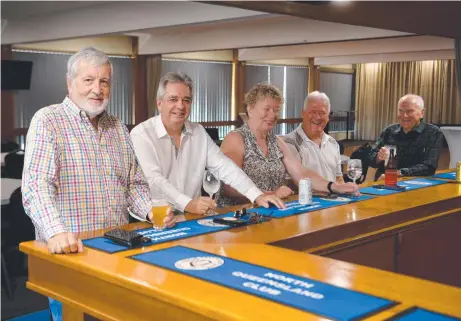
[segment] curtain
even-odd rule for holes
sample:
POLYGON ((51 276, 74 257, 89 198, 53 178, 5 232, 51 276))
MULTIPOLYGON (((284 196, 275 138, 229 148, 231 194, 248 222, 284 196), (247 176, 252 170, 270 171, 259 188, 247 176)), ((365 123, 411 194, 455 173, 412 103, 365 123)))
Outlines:
POLYGON ((461 39, 455 39, 455 65, 455 69, 457 85, 458 96, 461 97, 461 39))
POLYGON ((156 97, 159 84, 162 73, 162 60, 161 55, 152 55, 147 57, 146 62, 146 74, 147 80, 146 78, 147 90, 147 100, 148 116, 149 118, 153 116, 157 107, 156 102, 156 97))
MULTIPOLYGON (((67 64, 70 54, 61 53, 13 51, 13 59, 33 62, 31 77, 31 85, 29 90, 19 90, 14 92, 15 118, 15 128, 28 128, 33 115, 40 109, 46 106, 62 102, 65 97, 68 93, 66 81, 67 64)), ((112 77, 111 94, 108 111, 118 117, 126 124, 131 124, 132 118, 132 65, 131 60, 127 57, 109 57, 115 73, 112 77)))
MULTIPOLYGON (((162 76, 168 72, 175 72, 180 71, 186 73, 193 81, 194 85, 193 102, 192 100, 191 113, 189 119, 194 122, 232 121, 231 108, 232 72, 232 63, 228 62, 214 62, 175 60, 162 59, 162 76)), ((218 126, 220 140, 232 129, 232 126, 218 126)))
POLYGON ((455 80, 455 69, 453 60, 436 60, 434 61, 421 61, 361 64, 357 64, 356 87, 356 103, 357 139, 374 140, 387 125, 397 122, 397 105, 399 98, 408 93, 420 95, 425 101, 425 121, 437 124, 461 124, 461 111, 459 98, 456 93, 455 80))

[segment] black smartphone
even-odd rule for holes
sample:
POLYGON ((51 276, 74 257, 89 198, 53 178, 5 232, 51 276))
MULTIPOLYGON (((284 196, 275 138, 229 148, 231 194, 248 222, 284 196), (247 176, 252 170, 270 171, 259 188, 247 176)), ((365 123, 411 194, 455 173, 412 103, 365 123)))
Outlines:
POLYGON ((402 191, 406 190, 406 187, 402 186, 388 186, 380 184, 376 185, 371 186, 374 188, 381 189, 394 190, 398 191, 402 191))
POLYGON ((246 225, 247 223, 247 221, 233 218, 228 217, 230 218, 214 218, 213 221, 214 223, 226 225, 235 227, 240 226, 246 225))
POLYGON ((135 231, 131 231, 123 230, 118 228, 109 231, 104 234, 105 237, 113 241, 118 244, 130 247, 134 247, 138 246, 142 243, 144 243, 150 241, 141 234, 140 234, 135 231))

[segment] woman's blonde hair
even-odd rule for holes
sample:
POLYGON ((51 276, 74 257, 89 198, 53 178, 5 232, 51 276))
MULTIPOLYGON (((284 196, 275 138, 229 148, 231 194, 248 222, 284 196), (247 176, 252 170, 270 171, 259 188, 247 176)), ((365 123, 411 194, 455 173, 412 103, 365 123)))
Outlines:
POLYGON ((268 83, 258 83, 251 88, 245 95, 244 102, 246 109, 250 106, 254 106, 258 100, 267 98, 271 98, 283 104, 284 100, 282 92, 275 86, 268 83))

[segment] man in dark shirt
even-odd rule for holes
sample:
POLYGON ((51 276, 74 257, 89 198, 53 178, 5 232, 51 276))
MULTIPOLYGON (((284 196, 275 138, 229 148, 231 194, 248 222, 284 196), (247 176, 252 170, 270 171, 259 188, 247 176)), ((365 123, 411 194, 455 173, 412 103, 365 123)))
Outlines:
POLYGON ((383 146, 388 145, 392 145, 396 146, 397 167, 399 170, 399 176, 428 176, 434 174, 437 168, 440 149, 443 135, 439 128, 434 125, 425 123, 423 119, 424 113, 424 101, 420 96, 409 94, 404 96, 399 100, 398 107, 398 119, 399 123, 388 126, 380 135, 369 155, 370 166, 378 168, 376 177, 379 177, 384 171, 384 162, 389 155, 389 151, 383 146))

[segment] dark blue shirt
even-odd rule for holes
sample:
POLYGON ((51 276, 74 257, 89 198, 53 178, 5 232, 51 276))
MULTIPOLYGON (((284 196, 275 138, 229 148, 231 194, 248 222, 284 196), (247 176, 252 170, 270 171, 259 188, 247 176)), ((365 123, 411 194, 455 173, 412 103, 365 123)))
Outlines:
POLYGON ((406 134, 400 124, 394 124, 387 127, 380 135, 369 154, 369 158, 370 166, 375 168, 378 167, 378 175, 384 173, 384 162, 376 163, 377 155, 380 149, 386 145, 395 145, 397 149, 397 167, 403 176, 429 176, 434 174, 437 168, 441 145, 443 138, 443 134, 437 126, 430 124, 426 124, 422 119, 421 122, 406 134))

